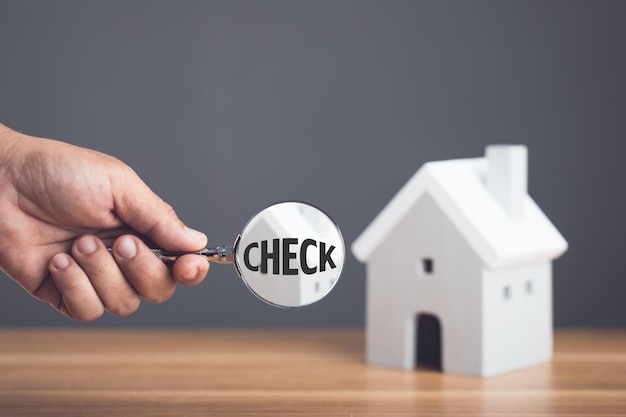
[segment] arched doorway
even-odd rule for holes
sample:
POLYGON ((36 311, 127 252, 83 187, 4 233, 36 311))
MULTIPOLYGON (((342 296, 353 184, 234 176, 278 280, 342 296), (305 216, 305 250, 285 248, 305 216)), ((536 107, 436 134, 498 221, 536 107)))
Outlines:
POLYGON ((416 323, 415 362, 417 368, 442 371, 442 341, 440 320, 435 315, 424 313, 419 313, 416 318, 416 323))

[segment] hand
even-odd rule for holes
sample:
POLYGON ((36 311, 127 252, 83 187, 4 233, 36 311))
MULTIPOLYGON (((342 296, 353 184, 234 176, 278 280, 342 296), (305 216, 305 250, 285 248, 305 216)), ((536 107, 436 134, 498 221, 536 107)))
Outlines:
POLYGON ((187 285, 199 284, 208 272, 209 263, 198 255, 185 255, 177 260, 171 270, 151 252, 145 241, 151 241, 168 251, 200 251, 207 245, 207 239, 204 234, 185 227, 172 208, 151 191, 130 167, 108 155, 56 141, 25 136, 0 125, 0 268, 36 298, 48 302, 66 316, 83 321, 96 320, 106 310, 117 316, 126 316, 137 310, 142 297, 153 303, 161 303, 173 295, 177 281, 187 285), (113 250, 111 255, 106 248, 111 245, 113 250))

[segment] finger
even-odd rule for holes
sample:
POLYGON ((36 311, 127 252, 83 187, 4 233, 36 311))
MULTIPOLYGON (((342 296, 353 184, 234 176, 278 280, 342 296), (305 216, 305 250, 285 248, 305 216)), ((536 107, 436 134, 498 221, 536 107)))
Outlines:
POLYGON ((61 312, 61 307, 63 303, 61 294, 59 290, 56 286, 50 274, 44 280, 40 286, 33 292, 33 296, 42 301, 48 302, 52 307, 61 312))
POLYGON ((137 292, 147 300, 153 303, 162 303, 171 297, 175 291, 176 283, 170 271, 163 261, 156 257, 152 251, 137 237, 133 235, 124 235, 117 239, 113 246, 113 252, 115 259, 125 276, 137 292))
POLYGON ((173 266, 172 271, 174 278, 183 285, 192 286, 197 285, 203 281, 207 274, 209 269, 209 262, 204 258, 200 256, 189 254, 190 255, 185 255, 177 259, 173 266))
POLYGON ((82 321, 92 321, 100 317, 104 311, 104 307, 94 288, 82 269, 76 263, 70 256, 64 253, 59 253, 52 258, 49 265, 49 270, 56 286, 59 290, 62 296, 63 304, 58 307, 61 312, 65 308, 69 316, 74 319, 82 321))
POLYGON ((115 260, 101 240, 91 235, 85 235, 75 240, 72 249, 72 256, 87 275, 107 311, 116 316, 127 316, 135 312, 140 306, 140 296, 126 279, 115 260))
POLYGON ((162 248, 167 250, 188 252, 202 250, 207 244, 206 235, 193 229, 187 228, 177 216, 172 207, 166 203, 147 186, 130 168, 126 167, 118 171, 117 175, 113 176, 113 188, 116 214, 127 224, 140 233, 149 237, 162 248))

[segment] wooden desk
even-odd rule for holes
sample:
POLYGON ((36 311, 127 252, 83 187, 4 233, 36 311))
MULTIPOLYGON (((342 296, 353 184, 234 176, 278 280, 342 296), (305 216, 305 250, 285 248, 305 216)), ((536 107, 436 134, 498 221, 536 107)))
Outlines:
POLYGON ((364 337, 361 331, 123 331, 14 330, 0 330, 0 416, 226 416, 252 415, 275 416, 384 416, 430 415, 445 416, 575 416, 626 415, 626 330, 606 331, 560 330, 555 337, 555 357, 551 363, 488 379, 455 376, 420 370, 409 372, 372 367, 364 364, 364 337))

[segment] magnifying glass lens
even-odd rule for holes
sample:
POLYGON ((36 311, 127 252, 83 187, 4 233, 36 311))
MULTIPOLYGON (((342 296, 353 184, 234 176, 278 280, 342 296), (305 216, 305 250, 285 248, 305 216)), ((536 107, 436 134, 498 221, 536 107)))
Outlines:
POLYGON ((343 238, 339 229, 333 220, 321 210, 308 204, 297 202, 283 202, 271 206, 258 213, 248 222, 242 231, 235 248, 235 263, 242 279, 251 291, 262 300, 275 306, 290 308, 309 305, 318 301, 330 292, 337 282, 344 264, 345 250, 343 238))

